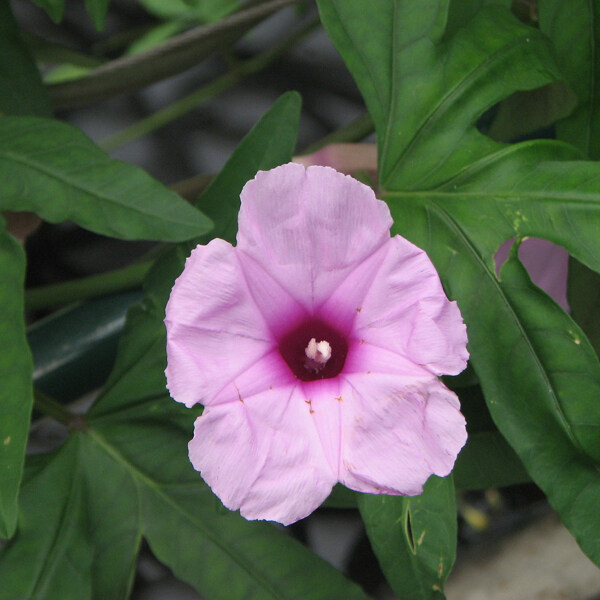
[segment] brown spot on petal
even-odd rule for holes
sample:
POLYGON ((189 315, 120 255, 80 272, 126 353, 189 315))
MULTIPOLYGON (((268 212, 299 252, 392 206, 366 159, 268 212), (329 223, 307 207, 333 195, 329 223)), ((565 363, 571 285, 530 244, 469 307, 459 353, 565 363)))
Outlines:
POLYGON ((364 344, 364 339, 361 339, 360 342, 360 344, 364 344))
POLYGON ((356 307, 356 312, 359 313, 361 312, 362 308, 363 307, 358 307, 357 309, 356 307))
POLYGON ((242 403, 244 403, 239 390, 237 386, 234 383, 234 386, 236 390, 238 396, 238 400, 242 403))
POLYGON ((343 401, 343 397, 341 395, 335 398, 335 400, 339 401, 337 402, 341 402, 343 401))

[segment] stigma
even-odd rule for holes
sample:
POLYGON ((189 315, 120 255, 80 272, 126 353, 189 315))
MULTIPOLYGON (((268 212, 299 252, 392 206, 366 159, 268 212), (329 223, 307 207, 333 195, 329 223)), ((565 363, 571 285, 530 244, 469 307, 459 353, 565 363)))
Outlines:
POLYGON ((328 341, 324 340, 317 342, 315 338, 311 338, 305 350, 306 360, 304 364, 305 368, 316 373, 322 370, 325 366, 330 358, 331 358, 332 352, 331 346, 328 341))

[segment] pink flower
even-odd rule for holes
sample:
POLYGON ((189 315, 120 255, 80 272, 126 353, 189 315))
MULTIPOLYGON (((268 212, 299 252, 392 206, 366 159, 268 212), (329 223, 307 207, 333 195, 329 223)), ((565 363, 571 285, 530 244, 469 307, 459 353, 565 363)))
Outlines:
MULTIPOLYGON (((565 249, 546 240, 537 238, 525 238, 519 248, 519 257, 534 283, 548 294, 565 310, 569 312, 569 306, 567 298, 567 290, 569 255, 565 249)), ((495 254, 495 262, 498 273, 501 267, 507 259, 514 241, 513 237, 502 244, 495 254)))
POLYGON ((189 451, 192 463, 228 509, 239 510, 248 519, 267 519, 289 524, 308 515, 322 503, 337 482, 360 492, 417 495, 430 475, 447 476, 467 436, 457 397, 436 378, 441 374, 456 374, 464 369, 468 357, 466 331, 457 304, 446 299, 436 271, 424 252, 399 236, 390 237, 391 216, 386 204, 376 199, 370 188, 327 167, 308 167, 290 163, 258 175, 243 188, 236 248, 219 238, 194 249, 174 287, 166 311, 168 365, 166 373, 171 396, 189 407, 199 402, 207 408, 197 420, 189 451))

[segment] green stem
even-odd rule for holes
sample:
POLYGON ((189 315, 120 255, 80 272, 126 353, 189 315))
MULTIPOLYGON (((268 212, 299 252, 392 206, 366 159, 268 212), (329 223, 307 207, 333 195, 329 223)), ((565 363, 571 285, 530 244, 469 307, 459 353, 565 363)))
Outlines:
POLYGON ((126 267, 97 275, 87 277, 77 280, 43 286, 26 290, 25 297, 25 305, 27 310, 34 310, 61 305, 135 288, 140 286, 152 263, 149 259, 126 267))
POLYGON ((34 404, 35 408, 45 415, 50 417, 69 428, 72 428, 78 424, 81 420, 80 416, 73 413, 68 410, 58 402, 45 394, 39 390, 35 389, 34 392, 34 404))
POLYGON ((111 151, 160 128, 195 109, 200 105, 230 89, 244 78, 265 68, 283 54, 318 25, 318 21, 312 21, 280 44, 269 50, 253 58, 243 62, 197 91, 162 109, 100 142, 99 146, 107 151, 111 151))

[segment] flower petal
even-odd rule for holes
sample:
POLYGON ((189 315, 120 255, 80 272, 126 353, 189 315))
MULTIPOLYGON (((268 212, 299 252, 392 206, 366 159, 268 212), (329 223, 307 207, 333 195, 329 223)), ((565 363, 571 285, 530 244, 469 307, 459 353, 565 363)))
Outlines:
POLYGON ((389 231, 392 221, 386 204, 376 199, 371 189, 357 181, 330 168, 313 166, 306 169, 300 165, 290 163, 266 172, 259 172, 253 180, 247 183, 242 192, 237 248, 254 260, 311 313, 328 298, 350 272, 389 239, 389 231))
POLYGON ((341 463, 342 407, 340 400, 340 377, 318 380, 300 383, 303 395, 310 406, 310 411, 317 434, 326 459, 332 472, 335 476, 336 483, 339 479, 340 467, 341 463))
POLYGON ((284 388, 269 390, 238 402, 209 407, 196 421, 194 437, 189 445, 190 460, 225 506, 231 510, 239 509, 245 518, 277 521, 286 525, 305 517, 317 508, 329 494, 337 479, 324 456, 308 405, 298 383, 284 388))
POLYGON ((422 492, 423 486, 431 474, 445 476, 451 471, 458 453, 466 441, 465 419, 460 412, 458 398, 435 378, 414 378, 396 375, 355 374, 346 376, 342 394, 343 412, 342 469, 340 480, 346 486, 361 492, 403 495, 415 495, 422 492))
POLYGON ((421 366, 416 365, 408 359, 399 355, 392 351, 385 348, 378 347, 363 341, 364 342, 353 343, 350 347, 344 367, 344 375, 359 374, 363 374, 368 375, 373 374, 396 375, 406 378, 412 378, 431 379, 431 374, 427 369, 421 366))
POLYGON ((185 269, 175 283, 166 309, 167 343, 167 385, 173 398, 190 406, 200 402, 205 405, 210 405, 215 395, 236 377, 272 350, 276 345, 267 326, 248 289, 231 245, 216 238, 206 246, 198 246, 187 260, 185 269))
POLYGON ((372 344, 389 349, 436 374, 457 374, 465 368, 468 357, 466 328, 457 305, 447 299, 436 271, 425 252, 399 236, 395 236, 388 243, 386 252, 380 251, 381 261, 372 279, 360 276, 361 268, 357 269, 357 275, 349 277, 326 304, 333 306, 345 303, 355 306, 354 336, 372 344))

